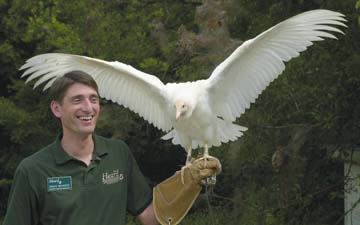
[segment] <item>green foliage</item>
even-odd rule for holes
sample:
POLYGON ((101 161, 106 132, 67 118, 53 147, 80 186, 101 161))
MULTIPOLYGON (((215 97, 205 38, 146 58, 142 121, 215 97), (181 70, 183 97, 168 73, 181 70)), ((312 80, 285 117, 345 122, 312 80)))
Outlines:
POLYGON ((25 137, 29 134, 30 130, 24 129, 24 127, 27 127, 31 121, 31 115, 20 109, 16 108, 16 106, 10 101, 2 97, 1 99, 0 97, 0 108, 4 109, 6 109, 1 111, 0 118, 1 118, 0 122, 0 126, 4 127, 4 131, 8 133, 10 133, 11 141, 14 143, 21 143, 25 137))
MULTIPOLYGON (((139 65, 142 70, 147 71, 150 73, 153 73, 166 74, 169 68, 169 66, 167 63, 157 59, 158 58, 145 58, 139 65)), ((160 74, 159 76, 161 76, 160 74)))
POLYGON ((28 19, 28 28, 24 34, 22 39, 25 43, 38 42, 37 51, 41 52, 43 51, 47 51, 52 48, 55 49, 61 49, 67 52, 77 52, 80 50, 79 43, 79 37, 77 33, 72 30, 72 27, 59 21, 57 18, 58 11, 57 2, 54 0, 50 6, 46 6, 43 1, 38 1, 31 10, 31 14, 28 19))
MULTIPOLYGON (((356 3, 355 7, 358 11, 360 8, 360 1, 358 0, 356 3)), ((360 26, 360 14, 358 17, 358 23, 360 26)))
POLYGON ((211 214, 208 207, 202 210, 199 209, 195 212, 190 212, 184 219, 180 224, 181 225, 191 224, 198 225, 218 224, 235 225, 239 224, 235 217, 231 215, 232 214, 227 211, 227 209, 212 206, 211 210, 211 214))

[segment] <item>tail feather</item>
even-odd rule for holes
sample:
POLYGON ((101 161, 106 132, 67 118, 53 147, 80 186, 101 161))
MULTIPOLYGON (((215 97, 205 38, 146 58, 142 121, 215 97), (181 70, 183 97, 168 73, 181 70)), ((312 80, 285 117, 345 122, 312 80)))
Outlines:
POLYGON ((161 137, 161 139, 166 140, 172 139, 172 143, 175 145, 181 145, 184 149, 186 152, 186 147, 187 143, 185 141, 185 137, 181 137, 178 132, 174 129, 172 130, 168 133, 165 135, 161 137))
MULTIPOLYGON (((247 129, 247 128, 221 119, 217 119, 217 128, 215 137, 214 137, 210 140, 208 140, 208 147, 216 146, 220 146, 222 142, 223 143, 226 143, 230 141, 234 141, 241 137, 243 134, 247 129)), ((174 129, 162 137, 163 140, 167 140, 172 139, 172 143, 175 145, 181 145, 186 151, 186 147, 190 144, 186 135, 187 134, 182 134, 178 132, 174 129)), ((193 149, 195 149, 204 145, 203 140, 192 140, 191 144, 193 149)))
POLYGON ((234 141, 241 137, 243 134, 243 132, 247 131, 247 128, 239 125, 227 122, 223 120, 219 119, 218 122, 218 132, 219 134, 217 138, 220 140, 215 142, 217 143, 212 144, 215 146, 220 146, 222 142, 223 143, 226 143, 230 141, 234 141))

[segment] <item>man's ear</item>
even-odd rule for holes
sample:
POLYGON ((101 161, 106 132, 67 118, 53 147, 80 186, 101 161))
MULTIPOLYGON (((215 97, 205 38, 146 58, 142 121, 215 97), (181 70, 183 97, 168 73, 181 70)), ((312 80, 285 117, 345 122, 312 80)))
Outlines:
POLYGON ((53 114, 58 118, 62 117, 61 116, 61 112, 60 103, 56 102, 58 101, 52 100, 50 104, 50 107, 53 114))

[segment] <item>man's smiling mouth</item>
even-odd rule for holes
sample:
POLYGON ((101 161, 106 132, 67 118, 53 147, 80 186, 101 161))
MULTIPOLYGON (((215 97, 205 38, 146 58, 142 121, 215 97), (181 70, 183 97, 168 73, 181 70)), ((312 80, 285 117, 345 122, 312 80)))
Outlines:
POLYGON ((94 116, 92 115, 88 116, 80 116, 76 117, 83 121, 91 121, 94 116))

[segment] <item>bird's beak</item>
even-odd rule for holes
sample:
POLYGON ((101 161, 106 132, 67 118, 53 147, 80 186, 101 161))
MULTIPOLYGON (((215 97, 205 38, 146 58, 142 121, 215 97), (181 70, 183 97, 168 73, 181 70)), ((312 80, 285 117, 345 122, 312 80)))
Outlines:
POLYGON ((181 115, 181 111, 177 109, 176 112, 176 121, 178 121, 178 119, 179 119, 181 115))

